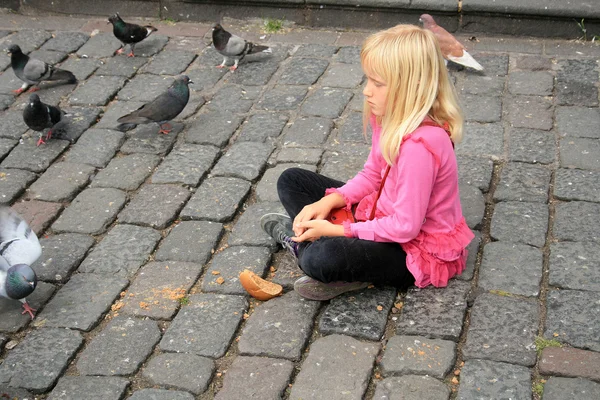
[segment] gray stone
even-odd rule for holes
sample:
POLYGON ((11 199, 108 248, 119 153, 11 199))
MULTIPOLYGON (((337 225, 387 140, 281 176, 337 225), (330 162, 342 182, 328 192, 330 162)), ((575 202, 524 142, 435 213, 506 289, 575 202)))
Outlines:
POLYGON ((467 223, 470 228, 477 229, 481 227, 485 213, 485 199, 481 191, 476 187, 468 184, 463 181, 459 183, 459 188, 460 200, 464 216, 467 223))
POLYGON ((56 222, 52 225, 52 229, 56 232, 68 232, 81 233, 95 235, 103 233, 114 220, 126 201, 126 197, 125 193, 119 190, 110 188, 92 188, 85 190, 78 195, 60 216, 56 222))
POLYGON ((125 139, 124 133, 117 131, 105 129, 88 129, 79 139, 75 145, 70 150, 65 158, 65 162, 87 164, 97 168, 101 168, 105 167, 115 154, 123 143, 125 139))
POLYGON ((148 319, 144 320, 121 316, 117 316, 109 322, 107 326, 96 336, 88 344, 81 354, 76 364, 77 371, 83 375, 121 376, 135 373, 151 353, 154 346, 160 339, 160 331, 156 322, 148 319))
POLYGON ((340 48, 336 55, 335 59, 337 62, 351 64, 360 64, 360 54, 361 48, 358 46, 346 46, 340 48))
POLYGON ((32 172, 42 172, 47 169, 52 162, 68 147, 69 142, 65 140, 51 140, 41 147, 36 145, 38 137, 30 137, 22 140, 20 144, 13 148, 9 155, 4 159, 0 165, 1 168, 11 168, 28 170, 32 172))
POLYGON ((577 168, 589 170, 600 170, 600 144, 597 138, 580 138, 568 137, 560 140, 559 150, 560 152, 560 166, 564 168, 577 168))
POLYGON ((76 400, 84 398, 96 400, 110 400, 122 398, 130 384, 129 380, 125 378, 111 377, 79 376, 63 376, 47 398, 50 400, 76 400))
MULTIPOLYGON (((488 76, 506 76, 508 73, 509 61, 509 57, 507 54, 495 55, 492 54, 488 55, 478 54, 477 59, 485 68, 485 74, 488 76)), ((494 45, 501 44, 503 42, 510 47, 515 46, 508 39, 502 40, 498 40, 494 38, 493 41, 494 45)), ((519 49, 516 53, 524 53, 531 52, 519 49)), ((525 43, 525 47, 530 47, 530 43, 525 43)), ((536 52, 537 50, 537 46, 533 46, 536 52)), ((514 51, 511 48, 510 51, 514 51)))
POLYGON ((25 133, 28 129, 28 127, 23 120, 22 112, 15 110, 10 110, 0 113, 0 137, 12 139, 19 139, 23 133, 25 133))
POLYGON ((323 73, 329 64, 327 60, 311 58, 297 58, 295 57, 291 59, 289 64, 284 68, 281 76, 278 81, 279 84, 300 85, 311 85, 315 83, 323 73))
POLYGON ((0 204, 10 204, 24 192, 26 188, 32 181, 36 179, 36 175, 33 173, 28 171, 15 169, 4 169, 0 168, 0 204))
POLYGON ((590 400, 594 400, 600 392, 600 384, 586 379, 580 378, 549 377, 544 385, 543 396, 544 400, 558 400, 567 399, 590 400))
POLYGON ((491 96, 501 96, 504 90, 506 79, 505 77, 478 75, 466 75, 462 83, 458 89, 459 93, 464 94, 484 95, 491 96))
POLYGON ((81 135, 93 124, 95 123, 101 111, 101 108, 91 107, 86 107, 82 108, 66 108, 62 110, 69 114, 65 117, 66 123, 66 127, 61 130, 59 138, 68 140, 72 143, 78 140, 81 135))
POLYGON ((397 334, 422 336, 426 337, 457 341, 461 333, 463 320, 467 306, 466 298, 470 287, 469 283, 450 279, 448 286, 444 288, 429 287, 424 289, 412 288, 407 293, 401 315, 397 323, 397 334))
POLYGON ((396 289, 388 287, 379 289, 369 288, 358 291, 349 292, 332 299, 323 312, 319 321, 319 331, 323 334, 342 334, 374 341, 380 340, 384 333, 388 314, 391 309, 396 296, 396 289))
POLYGON ((51 50, 38 49, 29 54, 31 58, 43 61, 50 65, 54 65, 59 63, 64 60, 67 56, 66 52, 50 51, 51 50))
POLYGON ((242 297, 236 296, 209 294, 197 294, 189 296, 189 302, 178 313, 165 333, 160 343, 161 350, 169 352, 184 352, 212 358, 219 358, 224 355, 232 340, 236 330, 248 305, 247 301, 242 297), (193 336, 189 336, 189 332, 193 332, 193 336))
POLYGON ((236 178, 212 177, 205 180, 188 202, 180 214, 181 219, 204 220, 210 220, 220 222, 230 221, 234 216, 241 203, 247 195, 251 186, 250 182, 236 178))
POLYGON ((38 279, 49 282, 66 282, 71 272, 77 268, 85 256, 87 252, 95 243, 94 239, 90 236, 78 234, 61 234, 45 238, 41 238, 40 242, 42 249, 42 255, 32 266, 37 275, 38 279))
POLYGON ((478 283, 481 288, 488 290, 492 290, 526 296, 538 296, 540 291, 540 285, 542 277, 543 265, 543 253, 538 249, 527 245, 502 242, 493 242, 487 244, 484 248, 482 260, 480 268, 480 274, 478 283))
POLYGON ((142 107, 145 103, 138 101, 113 101, 108 107, 100 120, 95 126, 95 128, 99 128, 116 129, 119 124, 118 119, 135 111, 142 107))
MULTIPOLYGON (((21 302, 3 297, 0 297, 0 332, 11 333, 15 333, 25 328, 31 321, 29 314, 23 314, 23 308, 21 302)), ((50 298, 54 293, 55 289, 54 285, 48 283, 42 282, 38 280, 35 290, 31 295, 27 296, 27 302, 34 310, 38 310, 47 303, 50 298)))
POLYGON ((553 109, 551 100, 543 97, 533 96, 515 96, 507 100, 507 106, 508 120, 512 127, 519 128, 539 129, 549 131, 553 126, 553 109))
POLYGON ((177 185, 166 185, 146 184, 140 189, 127 206, 119 215, 119 222, 152 227, 156 229, 163 229, 176 218, 178 213, 186 202, 190 195, 188 190, 177 185))
POLYGON ((348 114, 346 119, 343 123, 339 130, 337 138, 342 142, 354 142, 365 143, 366 139, 364 134, 363 121, 363 117, 362 113, 356 112, 352 112, 348 114))
POLYGON ((511 72, 509 76, 508 89, 511 94, 523 95, 551 96, 553 94, 554 84, 554 77, 548 72, 543 71, 533 72, 525 71, 521 72, 515 71, 516 72, 511 72))
POLYGON ((358 86, 362 83, 364 75, 360 64, 346 64, 343 63, 339 64, 331 64, 320 81, 322 87, 354 88, 358 86))
POLYGON ((227 176, 245 179, 251 181, 255 181, 263 171, 266 165, 269 156, 273 150, 273 146, 269 144, 257 142, 242 142, 238 143, 234 143, 220 159, 214 168, 212 169, 211 174, 215 176, 227 176))
POLYGON ((180 389, 188 391, 198 395, 206 391, 210 382, 213 373, 215 369, 214 361, 208 358, 198 356, 191 354, 161 354, 151 359, 147 366, 143 369, 143 376, 149 380, 153 385, 165 386, 171 388, 180 389))
POLYGON ((71 330, 42 328, 31 332, 12 350, 5 355, 4 360, 0 367, 0 383, 29 390, 36 393, 44 393, 54 386, 59 377, 65 370, 77 351, 83 343, 83 339, 80 333, 71 330), (61 349, 57 353, 56 349, 61 349))
POLYGON ((223 387, 216 395, 214 400, 225 400, 235 398, 242 398, 246 399, 255 398, 261 398, 270 399, 283 398, 285 392, 288 387, 294 367, 290 361, 284 360, 259 357, 251 357, 237 356, 228 370, 223 381, 223 387))
POLYGON ((465 268, 461 274, 456 276, 455 278, 464 281, 469 281, 473 279, 475 267, 476 264, 481 243, 482 243, 482 234, 478 231, 473 231, 475 236, 466 249, 468 251, 468 255, 465 268))
POLYGON ((381 367, 382 371, 385 376, 396 375, 427 375, 439 379, 443 379, 453 366, 456 356, 456 343, 451 341, 435 339, 430 339, 418 336, 393 336, 388 341, 381 362, 381 367))
POLYGON ((293 53, 294 57, 312 57, 329 58, 335 54, 338 50, 338 47, 325 44, 306 43, 308 44, 303 44, 293 53))
POLYGON ((86 58, 70 57, 61 64, 60 68, 65 69, 72 72, 76 77, 79 81, 83 81, 93 74, 96 69, 101 65, 101 61, 97 59, 93 58, 86 58))
POLYGON ((340 148, 332 151, 326 151, 323 158, 322 163, 321 174, 343 182, 347 181, 355 176, 362 169, 370 151, 370 146, 363 143, 353 143, 349 144, 344 144, 344 148, 340 148))
POLYGON ((522 55, 516 57, 516 68, 523 70, 528 70, 537 71, 550 70, 552 67, 552 62, 550 58, 546 57, 541 57, 538 55, 522 55))
POLYGON ((458 399, 464 400, 508 398, 515 399, 528 399, 532 398, 531 382, 530 372, 528 368, 522 366, 483 360, 467 360, 461 372, 461 380, 458 392, 458 399))
POLYGON ((294 121, 286 132, 283 141, 285 147, 313 147, 322 146, 327 140, 333 127, 333 123, 329 118, 311 117, 300 117, 294 121))
POLYGON ((194 400, 194 396, 188 392, 160 389, 142 389, 134 392, 127 400, 194 400))
POLYGON ((470 122, 464 125, 463 139, 456 147, 456 153, 480 156, 488 156, 497 159, 503 158, 504 152, 504 129, 500 123, 482 124, 470 122))
POLYGON ((226 112, 223 113, 215 111, 210 111, 205 113, 199 113, 197 119, 190 121, 185 134, 185 141, 188 143, 211 145, 221 148, 225 147, 242 121, 242 117, 226 112))
POLYGON ((304 115, 308 115, 320 117, 333 118, 339 117, 352 97, 353 96, 353 92, 349 90, 330 88, 321 88, 313 92, 305 101, 301 108, 300 113, 304 115))
POLYGON ((10 152, 15 146, 19 141, 16 139, 6 139, 0 138, 0 159, 2 159, 7 155, 10 153, 10 152))
POLYGON ((561 107, 556 108, 556 123, 558 132, 561 137, 577 137, 600 138, 600 111, 598 108, 578 107, 561 107))
POLYGON ((203 67, 198 68, 191 68, 186 71, 186 75, 195 83, 189 86, 192 93, 198 93, 211 88, 225 75, 226 70, 221 69, 217 69, 213 67, 203 67))
POLYGON ((105 275, 83 274, 75 274, 70 279, 57 293, 38 316, 40 320, 46 320, 46 326, 74 329, 85 331, 89 331, 95 327, 119 294, 129 283, 126 279, 105 275))
POLYGON ((52 37, 51 33, 45 30, 33 29, 22 29, 2 41, 2 48, 6 49, 13 44, 19 45, 23 53, 27 54, 38 48, 49 39, 52 37))
POLYGON ((238 348, 241 355, 263 356, 281 358, 292 360, 299 360, 312 332, 314 318, 318 311, 320 303, 301 298, 294 290, 282 296, 261 304, 248 319, 238 342, 238 348))
POLYGON ((505 165, 503 169, 500 181, 494 193, 494 200, 499 201, 540 202, 545 203, 548 201, 548 195, 551 176, 551 170, 539 165, 512 162, 505 165))
POLYGON ((600 245, 595 243, 579 243, 565 242, 563 243, 553 243, 550 245, 549 268, 549 285, 559 288, 600 292, 600 270, 596 267, 600 262, 600 245))
POLYGON ((159 127, 158 124, 148 124, 139 126, 128 134, 126 142, 122 146, 120 150, 123 154, 139 153, 143 153, 163 155, 169 152, 183 128, 184 124, 171 122, 172 128, 168 134, 158 134, 159 127))
POLYGON ((206 108, 212 111, 223 113, 224 112, 231 112, 235 114, 244 113, 248 111, 252 106, 255 100, 259 97, 261 90, 257 87, 245 87, 237 85, 225 85, 220 89, 219 89, 209 102, 206 103, 206 108))
POLYGON ((0 111, 3 110, 7 109, 14 101, 14 97, 10 95, 0 95, 0 111))
POLYGON ((491 237, 497 240, 516 243, 523 243, 538 247, 542 247, 546 240, 546 236, 548 229, 548 219, 549 213, 547 204, 533 203, 526 203, 509 201, 496 204, 492 218, 490 233, 491 237))
POLYGON ((260 219, 262 215, 272 212, 285 212, 282 205, 278 203, 273 203, 261 202, 263 203, 254 204, 248 207, 242 215, 236 222, 228 239, 228 244, 231 246, 241 245, 256 246, 263 246, 275 249, 277 245, 274 239, 258 228, 260 219))
POLYGON ((135 101, 145 103, 149 102, 153 100, 168 89, 175 79, 170 76, 158 76, 151 74, 138 74, 133 78, 118 92, 118 99, 121 101, 135 101))
POLYGON ((143 267, 123 298, 118 304, 123 313, 143 317, 162 320, 171 319, 181 305, 187 301, 187 293, 202 272, 202 264, 170 261, 171 262, 150 262, 143 267))
POLYGON ((596 60, 592 59, 582 60, 567 59, 558 62, 558 70, 556 80, 556 100, 558 105, 593 106, 598 106, 598 80, 599 80, 596 60))
POLYGON ((331 335, 315 341, 312 345, 308 356, 303 364, 303 368, 297 376, 291 391, 290 398, 295 399, 321 398, 326 399, 362 399, 365 394, 373 366, 374 360, 379 350, 379 345, 375 343, 368 343, 360 342, 353 338, 341 335, 331 335))
POLYGON ((588 349, 596 352, 600 351, 600 341, 596 322, 600 316, 600 311, 599 292, 594 292, 571 290, 550 290, 547 295, 547 311, 544 337, 548 339, 555 339, 559 341, 581 349, 588 349))
POLYGON ((554 133, 540 130, 525 129, 519 128, 510 129, 508 156, 510 161, 516 161, 534 163, 550 164, 554 162, 556 158, 555 153, 555 140, 554 133))
POLYGON ((238 142, 247 141, 264 142, 268 139, 278 137, 281 133, 288 120, 286 115, 278 113, 262 113, 252 115, 242 124, 240 132, 236 141, 238 142))
POLYGON ((307 94, 307 88, 303 86, 275 86, 275 87, 267 91, 257 105, 257 108, 265 110, 276 111, 293 110, 297 108, 307 94))
POLYGON ((135 57, 149 57, 153 56, 162 50, 165 46, 169 40, 168 36, 155 33, 145 39, 141 42, 135 45, 135 57))
POLYGON ((14 399, 26 399, 33 398, 33 395, 29 391, 22 389, 8 386, 0 384, 0 391, 10 397, 7 398, 14 399))
POLYGON ((485 193, 489 190, 490 185, 494 168, 493 162, 489 159, 466 156, 457 156, 459 175, 459 181, 472 185, 477 187, 485 193))
MULTIPOLYGON (((321 160, 323 150, 319 148, 285 148, 281 149, 277 155, 277 164, 286 163, 291 163, 317 165, 321 160)), ((275 199, 268 201, 277 201, 275 199)), ((263 177, 264 180, 264 174, 263 177)))
POLYGON ((77 51, 77 56, 85 58, 100 58, 111 57, 122 45, 120 41, 116 38, 112 32, 103 32, 93 36, 77 51))
POLYGON ((490 123, 500 121, 502 112, 502 103, 500 97, 492 97, 481 95, 471 95, 467 94, 461 97, 461 102, 466 120, 472 122, 490 123))
POLYGON ((76 51, 87 42, 90 37, 87 33, 81 32, 56 32, 51 39, 44 43, 44 44, 40 49, 45 50, 56 51, 66 53, 71 53, 76 51))
POLYGON ((176 75, 182 73, 192 62, 196 56, 195 53, 186 51, 164 50, 154 57, 150 63, 143 69, 143 72, 160 75, 176 75))
POLYGON ((72 93, 69 99, 69 104, 73 105, 88 106, 92 105, 101 106, 106 105, 123 86, 125 82, 125 78, 118 76, 101 76, 95 75, 79 85, 77 89, 72 93))
POLYGON ((266 170, 256 188, 256 193, 257 199, 261 202, 279 202, 279 198, 277 190, 277 181, 283 172, 287 169, 295 167, 316 172, 316 165, 300 164, 286 164, 279 164, 272 168, 266 170))
POLYGON ((538 306, 536 300, 525 300, 521 298, 484 293, 477 297, 471 313, 470 322, 466 343, 463 349, 463 356, 466 360, 475 359, 483 359, 521 365, 530 367, 534 365, 536 361, 535 339, 538 330, 539 318, 538 306))
POLYGON ((137 189, 147 178, 161 161, 159 156, 151 154, 136 153, 121 157, 113 158, 108 165, 95 176, 90 186, 93 187, 111 187, 127 191, 132 191, 137 189))
POLYGON ((219 153, 217 148, 210 146, 205 146, 189 144, 174 149, 169 154, 155 171, 151 179, 152 183, 179 183, 196 187, 212 166, 219 153))
POLYGON ((258 54, 246 56, 245 60, 249 63, 244 63, 243 68, 239 68, 235 73, 226 76, 226 82, 235 83, 245 85, 246 87, 266 85, 277 70, 279 66, 278 61, 262 62, 250 62, 251 56, 254 56, 258 58, 265 58, 269 55, 257 53, 258 54))
POLYGON ((161 234, 153 229, 149 228, 123 224, 116 224, 86 258, 79 268, 79 272, 103 274, 122 276, 132 276, 136 273, 140 266, 145 263, 161 238, 161 234))
POLYGON ((212 260, 210 266, 206 271, 201 287, 204 292, 213 292, 223 294, 248 295, 239 280, 239 274, 246 269, 250 270, 259 276, 264 277, 268 269, 271 253, 267 247, 255 247, 233 246, 217 251, 212 260))
POLYGON ((372 400, 447 400, 451 392, 446 385, 439 381, 428 376, 424 376, 406 375, 406 376, 386 378, 378 383, 372 400))
POLYGON ((88 165, 60 162, 49 167, 48 169, 29 189, 28 197, 32 199, 55 202, 69 201, 87 184, 91 176, 95 171, 94 167, 88 165))
POLYGON ((597 228, 600 223, 600 204, 576 201, 565 203, 556 204, 553 234, 557 240, 564 241, 600 241, 600 235, 597 228))
POLYGON ((7 107, 15 100, 15 95, 14 91, 20 88, 23 83, 20 79, 16 77, 16 76, 11 68, 3 73, 0 77, 0 93, 8 96, 12 97, 12 101, 7 102, 5 107, 3 109, 7 107))
POLYGON ((175 226, 161 245, 155 256, 156 261, 165 260, 194 262, 200 264, 206 264, 223 233, 223 228, 222 224, 208 221, 182 221, 175 226))
POLYGON ((130 79, 148 60, 147 58, 139 57, 111 57, 97 69, 96 75, 117 76, 122 76, 130 79))

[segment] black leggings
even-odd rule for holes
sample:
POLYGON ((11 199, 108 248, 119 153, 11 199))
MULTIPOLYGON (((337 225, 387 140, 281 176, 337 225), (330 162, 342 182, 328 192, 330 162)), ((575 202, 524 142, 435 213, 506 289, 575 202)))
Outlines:
MULTIPOLYGON (((398 243, 380 242, 344 237, 323 237, 313 242, 303 242, 299 244, 298 254, 299 266, 308 276, 325 283, 339 281, 356 282, 369 282, 380 285, 391 285, 403 290, 414 284, 414 278, 406 266, 406 254, 398 243)), ((304 206, 314 203, 322 198, 327 188, 343 186, 344 182, 338 181, 310 171, 298 168, 291 168, 284 171, 278 180, 277 187, 279 198, 290 217, 294 219, 304 206)))

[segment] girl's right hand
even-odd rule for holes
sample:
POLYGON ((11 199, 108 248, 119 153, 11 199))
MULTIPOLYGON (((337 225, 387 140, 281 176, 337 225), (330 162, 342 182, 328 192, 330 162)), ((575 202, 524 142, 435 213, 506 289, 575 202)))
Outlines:
POLYGON ((293 229, 296 236, 301 236, 306 230, 306 228, 301 228, 298 223, 314 220, 324 220, 328 216, 332 209, 345 205, 343 197, 337 193, 333 193, 326 196, 314 203, 305 206, 295 218, 293 222, 293 229))

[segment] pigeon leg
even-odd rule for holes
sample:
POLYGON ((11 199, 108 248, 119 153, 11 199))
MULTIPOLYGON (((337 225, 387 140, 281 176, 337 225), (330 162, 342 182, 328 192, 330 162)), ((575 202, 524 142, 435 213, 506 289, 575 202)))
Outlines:
POLYGON ((158 133, 167 134, 171 132, 172 128, 172 127, 169 123, 165 123, 165 124, 160 125, 160 129, 159 129, 158 133), (165 130, 164 126, 168 126, 167 127, 165 130))
POLYGON ((238 63, 239 61, 240 60, 236 59, 235 58, 234 65, 229 68, 231 72, 235 71, 238 67, 238 63))
POLYGON ((35 86, 34 86, 28 90, 29 93, 36 92, 34 91, 39 91, 40 89, 39 87, 35 86))
POLYGON ((226 66, 227 58, 224 58, 223 62, 219 65, 218 64, 217 68, 221 69, 225 67, 226 66))
POLYGON ((37 146, 39 147, 42 144, 46 144, 46 141, 44 139, 43 134, 39 139, 36 145, 37 146))
POLYGON ((25 313, 29 313, 29 316, 30 314, 32 321, 34 318, 34 312, 38 310, 37 309, 33 309, 27 302, 25 299, 21 299, 21 300, 23 304, 24 311, 22 313, 23 316, 25 313))
POLYGON ((126 56, 131 57, 135 57, 134 52, 134 48, 135 44, 131 44, 130 49, 130 53, 126 56))
POLYGON ((123 46, 117 50, 115 54, 121 54, 123 53, 125 49, 124 50, 124 46, 123 46))
POLYGON ((17 94, 17 95, 21 93, 27 89, 30 85, 26 83, 25 83, 21 86, 22 87, 16 90, 13 90, 13 93, 17 94))

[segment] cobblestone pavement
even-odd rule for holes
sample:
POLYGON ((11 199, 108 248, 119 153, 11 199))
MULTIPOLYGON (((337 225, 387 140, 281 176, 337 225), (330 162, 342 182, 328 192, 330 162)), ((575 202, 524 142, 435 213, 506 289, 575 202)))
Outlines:
POLYGON ((451 69, 467 118, 465 139, 456 149, 460 166, 462 205, 470 227, 477 232, 465 273, 445 288, 397 292, 390 288, 369 288, 325 302, 304 301, 290 289, 301 273, 258 227, 261 214, 282 210, 273 184, 284 169, 295 165, 346 180, 362 167, 369 148, 361 132, 362 77, 358 47, 367 33, 290 29, 278 34, 263 34, 257 21, 231 21, 224 24, 233 32, 273 47, 273 57, 244 62, 235 73, 214 68, 222 59, 208 46, 210 25, 156 23, 160 30, 136 48, 137 57, 112 56, 120 44, 109 34, 104 20, 55 17, 28 17, 0 14, 0 48, 16 43, 32 55, 73 71, 81 82, 75 85, 47 85, 38 93, 44 102, 58 104, 71 114, 70 141, 55 140, 36 148, 37 134, 27 130, 20 115, 28 94, 14 96, 11 91, 20 86, 4 53, 0 57, 0 200, 24 215, 41 238, 43 254, 34 267, 41 282, 29 301, 40 310, 33 321, 20 314, 20 302, 0 300, 0 392, 22 399, 278 399, 532 399, 558 400, 600 398, 600 121, 598 95, 600 46, 569 41, 494 37, 462 38, 485 69, 484 73, 451 69), (158 135, 156 125, 142 126, 125 134, 114 130, 117 118, 155 97, 183 72, 193 79, 191 100, 169 135, 158 135), (284 296, 262 303, 247 296, 236 277, 246 267, 286 287, 284 296))

